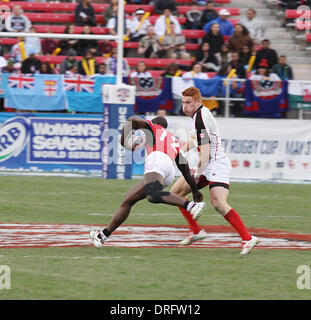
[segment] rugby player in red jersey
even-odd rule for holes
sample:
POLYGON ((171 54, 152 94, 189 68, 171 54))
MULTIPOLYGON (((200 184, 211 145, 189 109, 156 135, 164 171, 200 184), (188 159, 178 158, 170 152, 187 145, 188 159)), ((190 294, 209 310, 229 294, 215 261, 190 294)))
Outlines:
POLYGON ((104 242, 111 234, 115 230, 126 220, 130 213, 131 209, 135 203, 147 197, 148 200, 153 203, 164 203, 170 205, 181 207, 191 215, 192 219, 197 220, 205 206, 202 195, 198 190, 194 177, 191 175, 189 167, 177 140, 167 129, 167 122, 165 118, 161 117, 156 117, 151 121, 136 117, 131 117, 126 122, 123 129, 121 139, 121 145, 133 151, 133 146, 128 143, 128 138, 132 133, 132 129, 136 130, 140 129, 144 131, 146 136, 146 140, 145 144, 147 156, 145 160, 145 166, 144 179, 130 190, 122 202, 120 207, 106 227, 100 231, 90 231, 90 237, 95 247, 100 248, 104 246, 104 242), (172 183, 175 176, 175 173, 174 162, 181 172, 185 182, 188 184, 193 196, 195 202, 186 200, 184 198, 163 190, 172 183))
MULTIPOLYGON (((194 87, 190 87, 182 92, 182 101, 183 111, 185 115, 192 118, 192 123, 190 131, 190 139, 182 149, 186 152, 194 148, 198 150, 199 160, 194 175, 199 189, 209 186, 210 201, 215 210, 223 216, 239 234, 242 240, 242 248, 241 255, 248 253, 252 248, 258 244, 258 238, 249 233, 243 223, 239 215, 233 208, 228 205, 227 200, 229 192, 229 177, 231 170, 231 164, 229 159, 222 148, 218 127, 214 117, 207 107, 202 106, 201 95, 200 90, 194 87)), ((182 208, 179 209, 187 220, 192 233, 188 237, 181 241, 181 244, 188 245, 196 241, 204 239, 207 235, 204 229, 201 228, 189 213, 182 208)), ((188 186, 183 177, 180 177, 172 187, 170 191, 175 194, 184 197, 190 192, 188 186)))

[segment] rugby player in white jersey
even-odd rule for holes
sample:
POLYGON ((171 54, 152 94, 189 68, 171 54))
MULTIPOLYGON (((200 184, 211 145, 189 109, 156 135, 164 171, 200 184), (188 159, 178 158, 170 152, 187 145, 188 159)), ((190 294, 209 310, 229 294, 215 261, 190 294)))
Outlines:
MULTIPOLYGON (((194 87, 190 87, 182 92, 182 103, 183 111, 185 115, 192 118, 192 124, 190 134, 191 139, 183 146, 183 151, 188 151, 195 147, 197 148, 199 157, 198 163, 194 173, 195 178, 199 188, 203 188, 209 185, 209 193, 212 206, 224 217, 239 234, 242 240, 242 247, 241 254, 243 255, 250 252, 252 248, 258 244, 258 238, 252 235, 248 232, 239 215, 235 210, 228 205, 227 200, 229 192, 229 177, 231 170, 231 162, 223 150, 216 120, 208 108, 202 106, 200 90, 194 87)), ((203 228, 182 208, 179 209, 187 220, 192 233, 186 238, 180 242, 183 245, 188 245, 196 241, 206 238, 207 234, 203 228)), ((171 192, 184 198, 191 190, 183 177, 180 177, 171 188, 171 192)))

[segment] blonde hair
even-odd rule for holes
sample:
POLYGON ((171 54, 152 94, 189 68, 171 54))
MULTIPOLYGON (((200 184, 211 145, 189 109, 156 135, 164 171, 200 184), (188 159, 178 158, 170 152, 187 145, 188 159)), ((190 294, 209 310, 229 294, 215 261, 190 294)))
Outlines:
POLYGON ((195 100, 201 100, 201 94, 199 89, 195 87, 190 87, 186 89, 182 92, 182 96, 189 96, 193 98, 195 100))

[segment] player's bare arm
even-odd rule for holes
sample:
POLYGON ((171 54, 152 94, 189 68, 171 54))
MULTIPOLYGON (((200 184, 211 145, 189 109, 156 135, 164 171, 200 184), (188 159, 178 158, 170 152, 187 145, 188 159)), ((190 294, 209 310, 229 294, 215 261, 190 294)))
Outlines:
POLYGON ((183 152, 187 152, 194 148, 195 145, 194 144, 192 140, 193 139, 189 139, 182 148, 183 152))
POLYGON ((191 174, 189 166, 187 161, 180 152, 176 158, 175 161, 178 168, 182 174, 186 182, 187 182, 191 189, 193 196, 194 201, 199 202, 203 201, 203 197, 201 193, 199 191, 196 183, 194 178, 191 174))
POLYGON ((196 170, 195 177, 200 177, 198 176, 203 175, 204 170, 205 170, 209 163, 210 148, 210 144, 208 143, 207 143, 200 146, 199 158, 198 165, 196 170))

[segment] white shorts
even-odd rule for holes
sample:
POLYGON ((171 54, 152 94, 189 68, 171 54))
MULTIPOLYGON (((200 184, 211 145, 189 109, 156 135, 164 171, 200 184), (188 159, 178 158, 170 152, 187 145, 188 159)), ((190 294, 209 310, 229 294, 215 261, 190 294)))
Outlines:
POLYGON ((145 162, 145 169, 144 174, 152 172, 156 172, 163 176, 164 180, 164 187, 170 186, 169 185, 173 182, 175 175, 175 168, 171 159, 168 155, 163 152, 158 151, 154 151, 146 157, 145 162))
POLYGON ((223 157, 214 161, 210 162, 206 169, 204 171, 204 175, 209 182, 218 183, 224 183, 228 185, 229 185, 229 182, 231 170, 231 163, 230 159, 226 156, 223 157))

